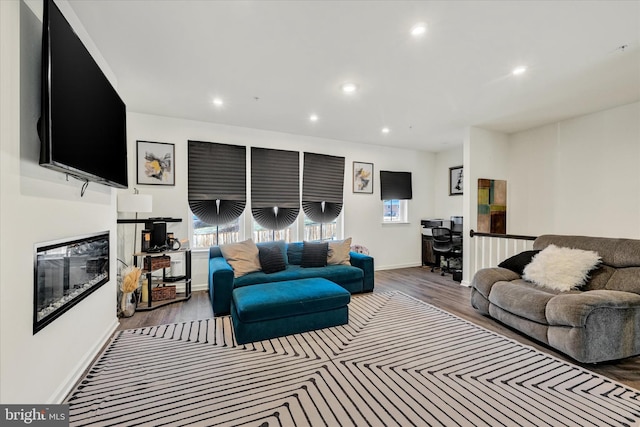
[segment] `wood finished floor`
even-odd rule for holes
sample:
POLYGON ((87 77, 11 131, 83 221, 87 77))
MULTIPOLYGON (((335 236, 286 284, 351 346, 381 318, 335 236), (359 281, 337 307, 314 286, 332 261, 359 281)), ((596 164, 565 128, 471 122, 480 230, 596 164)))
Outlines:
MULTIPOLYGON (((580 364, 548 347, 529 338, 487 317, 478 314, 470 305, 470 288, 462 286, 452 280, 450 275, 443 277, 438 273, 431 273, 428 268, 416 267, 392 270, 377 271, 375 277, 375 292, 397 290, 438 307, 473 323, 554 356, 578 365, 616 381, 640 390, 640 356, 615 362, 599 364, 580 364)), ((212 317, 213 313, 207 291, 194 292, 189 301, 169 305, 152 311, 138 312, 132 317, 120 319, 119 330, 129 329, 212 317)))

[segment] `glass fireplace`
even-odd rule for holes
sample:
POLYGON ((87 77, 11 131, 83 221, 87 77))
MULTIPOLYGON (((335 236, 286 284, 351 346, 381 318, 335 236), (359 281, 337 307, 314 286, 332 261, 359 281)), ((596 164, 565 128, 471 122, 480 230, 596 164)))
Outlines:
POLYGON ((33 334, 36 333, 100 287, 109 281, 109 231, 66 240, 36 244, 35 251, 35 261, 33 334))

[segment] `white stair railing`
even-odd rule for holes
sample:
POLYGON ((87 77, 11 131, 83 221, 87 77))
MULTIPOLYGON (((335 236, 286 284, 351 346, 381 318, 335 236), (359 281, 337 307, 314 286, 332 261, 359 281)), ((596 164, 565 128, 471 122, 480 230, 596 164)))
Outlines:
POLYGON ((468 251, 470 258, 470 271, 472 274, 468 277, 473 277, 474 273, 483 268, 495 267, 504 260, 523 251, 531 250, 533 246, 533 241, 537 238, 534 236, 512 235, 507 234, 481 233, 470 230, 470 251, 468 251))

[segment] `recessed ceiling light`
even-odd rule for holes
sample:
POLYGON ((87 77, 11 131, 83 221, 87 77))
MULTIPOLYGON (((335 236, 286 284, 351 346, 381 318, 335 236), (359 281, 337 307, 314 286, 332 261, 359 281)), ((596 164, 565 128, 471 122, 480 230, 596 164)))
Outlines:
POLYGON ((214 98, 213 100, 213 104, 217 106, 222 106, 224 103, 222 99, 220 98, 214 98))
POLYGON ((411 28, 411 35, 415 37, 422 36, 425 32, 426 34, 427 27, 425 23, 418 23, 411 28))
POLYGON ((342 84, 341 88, 344 94, 351 94, 357 91, 357 85, 353 83, 349 82, 342 84))
POLYGON ((381 131, 383 132, 381 133, 388 134, 390 131, 391 130, 387 127, 383 127, 381 131))
POLYGON ((512 70, 512 74, 515 75, 520 75, 526 72, 527 68, 526 66, 518 66, 512 70))
POLYGON ((311 114, 313 115, 310 115, 309 120, 313 122, 319 121, 318 120, 318 116, 315 114, 311 114))

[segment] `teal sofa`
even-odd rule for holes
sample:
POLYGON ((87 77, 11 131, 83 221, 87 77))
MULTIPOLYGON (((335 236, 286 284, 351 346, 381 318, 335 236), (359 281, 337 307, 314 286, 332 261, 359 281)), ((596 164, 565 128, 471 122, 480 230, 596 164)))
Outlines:
MULTIPOLYGON (((356 293, 371 292, 374 288, 374 259, 370 256, 353 252, 350 252, 350 265, 328 265, 324 267, 315 267, 307 268, 301 267, 303 242, 295 242, 286 244, 285 270, 274 273, 267 274, 261 271, 250 273, 234 279, 234 273, 232 268, 223 256, 219 246, 211 247, 209 253, 209 272, 208 276, 209 294, 215 316, 230 314, 232 294, 233 289, 240 287, 272 282, 277 282, 311 278, 325 278, 341 286, 352 294, 356 293)), ((262 243, 256 244, 259 248, 262 243)))

